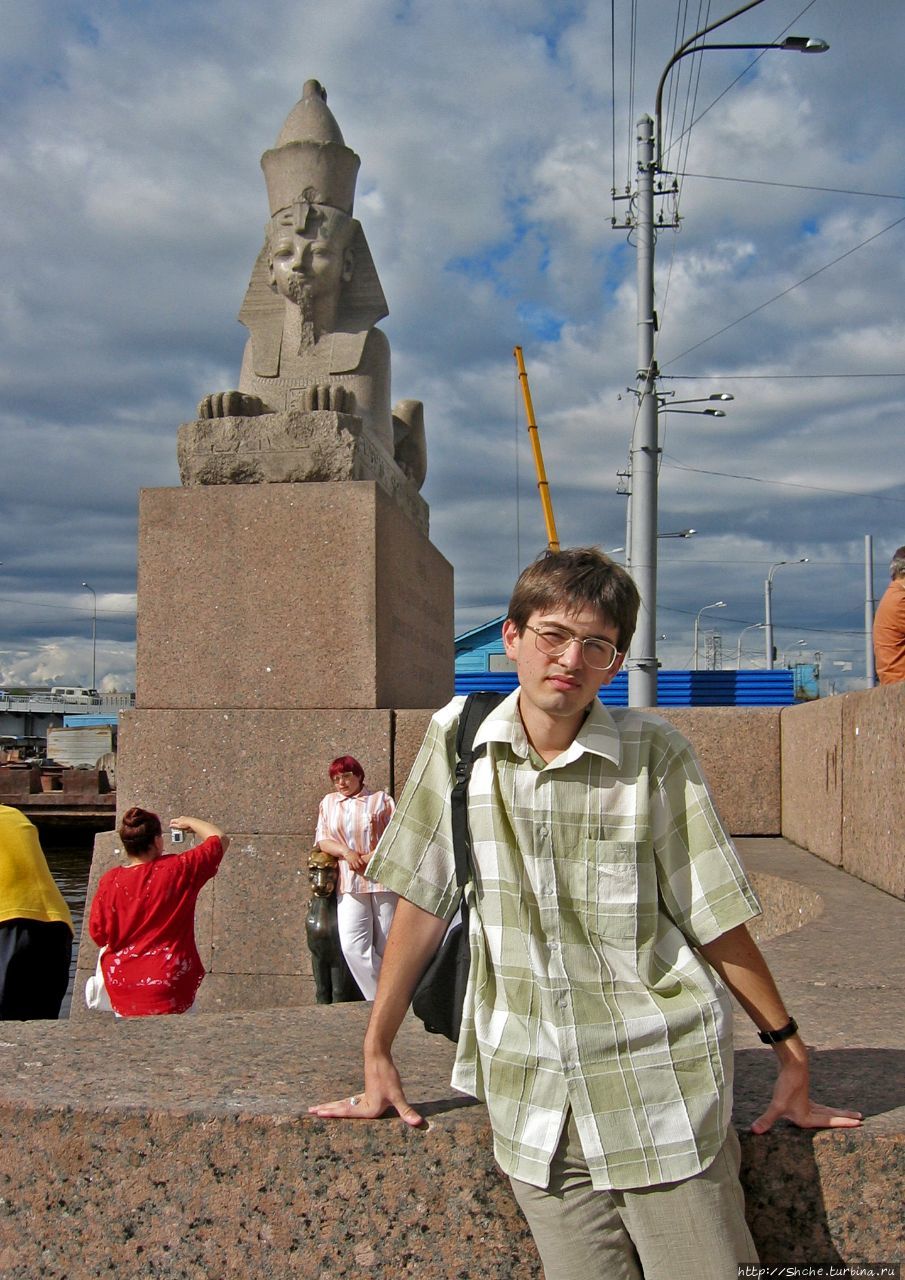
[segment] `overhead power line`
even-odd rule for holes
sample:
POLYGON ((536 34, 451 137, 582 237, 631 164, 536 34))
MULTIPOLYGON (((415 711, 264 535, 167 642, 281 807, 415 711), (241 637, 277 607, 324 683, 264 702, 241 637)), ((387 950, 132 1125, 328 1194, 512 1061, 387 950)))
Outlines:
POLYGON ((781 373, 743 374, 729 372, 676 375, 661 375, 662 380, 714 381, 763 380, 796 380, 896 378, 905 377, 905 372, 826 373, 815 373, 795 374, 781 373))
POLYGON ((677 177, 765 186, 780 188, 836 194, 868 197, 872 198, 905 201, 905 194, 886 193, 785 182, 780 181, 698 173, 683 171, 676 175, 677 177))
POLYGON ((731 473, 690 466, 664 453, 662 465, 689 472, 776 486, 793 488, 901 505, 905 505, 905 499, 891 497, 886 495, 866 493, 835 488, 754 476, 738 473, 731 473))
POLYGON ((764 302, 678 354, 664 363, 668 365, 674 363, 747 319, 753 316, 847 258, 901 224, 905 222, 905 214, 888 225, 788 287, 764 302))

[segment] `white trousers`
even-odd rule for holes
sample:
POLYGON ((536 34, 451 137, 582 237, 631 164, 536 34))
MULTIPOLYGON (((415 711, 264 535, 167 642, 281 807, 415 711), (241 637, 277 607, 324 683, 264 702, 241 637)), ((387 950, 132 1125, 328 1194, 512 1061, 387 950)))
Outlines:
POLYGON ((398 896, 394 892, 384 891, 371 893, 342 893, 338 895, 337 919, 341 948, 350 970, 366 1000, 374 1000, 383 955, 398 896))

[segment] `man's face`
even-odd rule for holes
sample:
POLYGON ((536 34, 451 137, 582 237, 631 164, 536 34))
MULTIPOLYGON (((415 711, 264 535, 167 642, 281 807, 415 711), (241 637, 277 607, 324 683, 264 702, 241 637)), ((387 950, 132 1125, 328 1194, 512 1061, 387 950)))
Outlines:
POLYGON ((342 224, 339 219, 326 216, 314 206, 300 204, 274 217, 270 235, 270 267, 271 281, 281 295, 300 306, 306 301, 314 302, 322 298, 338 296, 342 283, 351 279, 354 259, 351 249, 346 247, 348 218, 342 224))
POLYGON ((506 655, 515 660, 523 700, 527 700, 529 715, 532 709, 549 716, 575 719, 577 726, 586 708, 595 698, 601 686, 609 684, 622 666, 624 655, 618 655, 612 666, 605 671, 589 666, 585 659, 585 651, 579 643, 571 642, 563 653, 555 657, 542 652, 537 643, 539 637, 530 629, 535 626, 545 633, 551 630, 571 633, 580 639, 593 638, 617 646, 618 630, 598 609, 583 608, 573 613, 564 608, 553 608, 546 611, 534 611, 523 634, 519 635, 516 625, 509 619, 502 625, 506 655))

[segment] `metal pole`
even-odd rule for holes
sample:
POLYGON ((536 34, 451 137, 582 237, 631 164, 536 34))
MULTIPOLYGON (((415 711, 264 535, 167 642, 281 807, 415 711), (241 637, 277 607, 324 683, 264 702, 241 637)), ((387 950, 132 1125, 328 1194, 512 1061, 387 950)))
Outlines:
POLYGON ((699 632, 700 612, 695 616, 694 629, 693 660, 693 670, 698 671, 699 639, 699 632))
POLYGON ((625 554, 624 562, 626 570, 631 570, 632 507, 632 480, 631 471, 629 471, 628 478, 628 489, 626 513, 625 554))
POLYGON ((92 689, 96 689, 96 638, 97 616, 97 595, 95 589, 84 580, 81 585, 92 593, 93 601, 92 632, 92 689))
POLYGON ((872 632, 875 607, 873 579, 873 560, 872 535, 865 535, 864 544, 865 566, 865 658, 866 688, 873 688, 876 683, 876 671, 872 632))
POLYGON ((658 434, 657 370, 654 356, 654 228, 653 205, 653 119, 644 114, 637 123, 637 207, 635 227, 637 263, 637 392, 638 409, 631 449, 631 471, 632 475, 630 560, 632 573, 641 597, 641 606, 629 658, 629 705, 633 707, 657 706, 657 661, 656 652, 657 500, 658 434))
POLYGON ((771 600, 772 582, 772 568, 765 582, 765 646, 766 666, 767 670, 774 670, 774 665, 773 650, 774 650, 771 600))

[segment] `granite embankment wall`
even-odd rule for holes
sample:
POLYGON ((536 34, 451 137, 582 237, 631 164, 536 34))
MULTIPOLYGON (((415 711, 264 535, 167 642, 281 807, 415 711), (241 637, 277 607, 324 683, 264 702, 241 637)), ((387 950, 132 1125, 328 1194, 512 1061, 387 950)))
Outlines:
POLYGON ((781 716, 781 793, 782 835, 829 862, 899 898, 905 898, 905 806, 902 802, 902 787, 905 776, 905 684, 897 684, 783 709, 781 716))
MULTIPOLYGON (((506 1183, 494 1168, 485 1108, 448 1090, 451 1047, 407 1020, 398 1044, 403 1077, 430 1122, 424 1131, 406 1131, 395 1119, 342 1125, 309 1118, 307 1103, 360 1088, 360 1050, 366 1007, 296 1008, 312 1002, 303 933, 307 837, 319 788, 313 778, 292 793, 293 764, 326 757, 330 726, 312 721, 292 727, 324 736, 280 732, 273 745, 275 772, 266 810, 288 834, 240 837, 198 914, 203 957, 214 971, 204 983, 198 1017, 119 1024, 83 1010, 70 1024, 6 1024, 0 1045, 0 1280, 93 1280, 111 1275, 175 1280, 398 1277, 539 1280, 540 1264, 506 1183)), ((767 957, 812 1046, 815 1097, 865 1111, 864 1129, 806 1134, 782 1125, 761 1139, 747 1131, 769 1095, 773 1058, 739 1019, 735 1123, 741 1132, 748 1216, 765 1265, 809 1266, 901 1259, 904 1248, 901 1213, 905 1189, 905 1037, 900 1016, 905 987, 900 865, 905 835, 895 810, 905 691, 892 689, 779 710, 676 709, 667 716, 693 740, 730 830, 743 837, 791 834, 820 858, 775 839, 742 839, 742 852, 783 927, 765 935, 767 957)), ((429 713, 406 710, 369 723, 376 785, 402 785, 429 713)), ((153 752, 119 798, 122 805, 176 783, 175 766, 153 752)), ((185 786, 191 798, 208 800, 202 773, 185 786)), ((78 981, 95 965, 88 943, 78 981)), ((237 729, 232 750, 240 768, 243 740, 237 729)))

